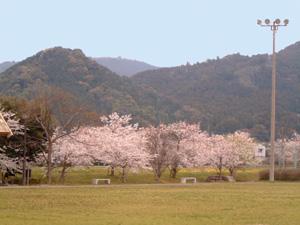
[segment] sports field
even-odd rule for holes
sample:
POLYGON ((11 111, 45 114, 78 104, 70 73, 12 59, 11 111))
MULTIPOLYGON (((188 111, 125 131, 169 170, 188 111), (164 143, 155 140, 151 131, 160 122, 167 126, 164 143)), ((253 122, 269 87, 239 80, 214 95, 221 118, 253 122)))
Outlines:
POLYGON ((93 186, 63 187, 56 186, 48 187, 13 188, 0 188, 0 225, 7 225, 123 225, 242 225, 300 225, 300 183, 278 183, 254 182, 246 183, 203 183, 195 185, 163 184, 153 185, 133 185, 93 186))

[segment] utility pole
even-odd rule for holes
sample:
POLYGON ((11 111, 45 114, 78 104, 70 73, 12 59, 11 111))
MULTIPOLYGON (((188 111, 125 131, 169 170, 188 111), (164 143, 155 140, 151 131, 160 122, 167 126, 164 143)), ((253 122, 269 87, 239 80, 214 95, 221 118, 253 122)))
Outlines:
POLYGON ((287 26, 290 20, 286 19, 285 19, 282 24, 280 19, 277 19, 272 22, 268 19, 265 19, 264 22, 261 20, 257 20, 257 24, 263 27, 270 27, 273 34, 273 44, 272 65, 272 84, 271 105, 271 132, 270 139, 271 145, 270 166, 270 170, 269 179, 272 183, 274 181, 275 173, 275 134, 276 136, 275 130, 276 124, 275 126, 276 118, 275 116, 276 112, 276 44, 276 31, 277 33, 279 27, 282 26, 287 26))
POLYGON ((22 185, 27 185, 27 132, 26 121, 25 124, 24 138, 23 155, 23 163, 22 174, 23 172, 22 177, 22 185))

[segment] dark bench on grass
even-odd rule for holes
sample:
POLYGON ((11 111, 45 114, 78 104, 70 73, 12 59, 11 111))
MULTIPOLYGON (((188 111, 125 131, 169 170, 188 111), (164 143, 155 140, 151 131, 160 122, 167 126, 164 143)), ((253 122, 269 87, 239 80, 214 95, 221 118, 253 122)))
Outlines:
POLYGON ((217 176, 210 176, 205 180, 208 182, 233 182, 236 180, 231 176, 221 176, 215 175, 217 176))

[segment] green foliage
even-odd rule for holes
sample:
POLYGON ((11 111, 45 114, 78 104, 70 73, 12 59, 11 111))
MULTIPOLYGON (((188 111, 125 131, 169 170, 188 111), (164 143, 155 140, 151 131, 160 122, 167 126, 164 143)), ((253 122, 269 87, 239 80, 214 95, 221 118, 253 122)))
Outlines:
MULTIPOLYGON (((263 141, 267 141, 269 136, 271 85, 271 57, 268 55, 258 55, 250 57, 234 54, 218 59, 192 65, 183 66, 146 71, 135 75, 132 79, 138 84, 150 87, 162 95, 167 96, 176 103, 186 108, 190 108, 191 115, 182 115, 186 119, 191 120, 196 122, 200 120, 202 128, 214 133, 225 133, 232 132, 236 130, 245 129, 249 130, 253 136, 263 141)), ((285 127, 290 133, 295 130, 300 132, 300 97, 299 93, 300 87, 300 42, 299 42, 278 53, 277 100, 277 121, 278 127, 285 127)))
MULTIPOLYGON (((62 91, 76 99, 78 107, 83 107, 90 111, 95 111, 101 114, 108 114, 116 110, 121 114, 132 114, 135 121, 142 125, 174 122, 180 120, 185 120, 193 122, 201 122, 202 128, 212 133, 227 133, 242 129, 250 131, 253 136, 263 141, 268 141, 269 137, 270 117, 271 69, 271 59, 269 55, 258 55, 250 57, 237 54, 227 56, 221 59, 209 60, 203 63, 145 71, 130 78, 126 77, 121 77, 87 57, 79 50, 72 50, 58 47, 43 51, 23 61, 12 66, 0 75, 0 94, 6 95, 21 96, 31 99, 36 97, 38 87, 53 87, 62 91)), ((287 137, 294 131, 300 132, 300 65, 299 61, 300 55, 300 42, 285 49, 278 53, 277 126, 285 129, 287 137)))
POLYGON ((34 161, 36 156, 40 153, 43 148, 44 141, 42 140, 43 132, 41 127, 29 113, 28 111, 29 107, 29 102, 24 99, 13 97, 8 97, 2 96, 0 99, 0 105, 4 111, 10 111, 16 114, 16 117, 20 119, 20 123, 27 129, 26 136, 26 143, 24 134, 15 134, 8 139, 5 137, 0 137, 0 145, 2 149, 4 145, 5 147, 7 156, 12 158, 23 159, 23 151, 26 144, 26 150, 27 148, 26 155, 28 161, 34 161))
POLYGON ((124 114, 132 114, 134 119, 143 124, 154 123, 158 123, 158 117, 162 120, 167 122, 176 120, 174 112, 180 111, 180 107, 176 104, 164 97, 158 94, 150 88, 145 88, 134 84, 128 77, 121 77, 87 57, 79 50, 73 50, 58 47, 42 51, 13 66, 0 75, 0 93, 4 95, 21 96, 31 99, 35 98, 41 89, 53 88, 62 91, 76 99, 78 106, 103 114, 108 114, 114 111, 124 114))

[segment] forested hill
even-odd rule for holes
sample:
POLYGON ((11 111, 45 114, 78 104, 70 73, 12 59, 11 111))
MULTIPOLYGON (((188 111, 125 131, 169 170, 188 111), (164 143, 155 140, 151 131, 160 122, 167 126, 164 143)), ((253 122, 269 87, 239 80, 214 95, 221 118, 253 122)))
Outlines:
POLYGON ((140 61, 127 59, 119 57, 118 58, 106 57, 97 57, 99 58, 94 58, 95 61, 99 63, 99 64, 108 68, 112 71, 120 75, 125 76, 129 76, 129 77, 137 73, 142 72, 148 70, 153 70, 158 68, 154 66, 140 61))
MULTIPOLYGON (((91 58, 94 60, 99 64, 118 74, 119 75, 123 76, 127 76, 129 77, 140 72, 146 71, 147 70, 153 70, 159 68, 157 67, 141 61, 135 60, 127 59, 120 57, 115 58, 111 57, 98 57, 96 58, 91 58)), ((0 63, 0 73, 4 72, 6 70, 15 64, 17 63, 13 61, 8 61, 6 62, 0 63)))
MULTIPOLYGON (((269 135, 271 80, 271 56, 267 55, 256 55, 251 57, 234 54, 225 57, 221 59, 211 60, 201 63, 170 68, 164 68, 152 71, 148 71, 137 74, 132 79, 139 85, 143 84, 154 89, 159 93, 171 99, 183 107, 188 108, 193 108, 200 116, 202 127, 216 133, 230 132, 239 129, 250 129, 255 136, 259 136, 262 139, 267 139, 269 135)), ((279 52, 278 57, 278 67, 277 118, 277 126, 285 133, 291 132, 292 129, 300 130, 300 41, 279 52)))
POLYGON ((0 94, 5 95, 22 96, 28 98, 32 98, 36 95, 35 91, 40 87, 47 86, 58 88, 73 96, 85 106, 100 113, 107 114, 116 111, 122 114, 132 114, 135 119, 143 124, 148 123, 158 123, 158 118, 162 121, 167 122, 183 118, 184 114, 179 105, 177 105, 165 98, 156 94, 151 88, 144 88, 134 84, 128 77, 121 77, 95 62, 95 61, 85 56, 81 50, 76 49, 74 50, 57 47, 42 51, 31 57, 16 64, 0 74, 0 94))
MULTIPOLYGON (((271 75, 271 55, 258 55, 250 57, 237 54, 227 56, 221 59, 209 60, 203 63, 145 71, 130 78, 118 75, 84 55, 82 51, 77 49, 73 50, 57 47, 42 51, 31 57, 14 65, 0 74, 0 94, 6 95, 22 96, 28 98, 34 97, 34 92, 38 87, 47 86, 58 88, 73 96, 88 108, 103 114, 107 114, 116 111, 122 114, 131 113, 135 120, 143 124, 156 124, 160 122, 171 122, 177 120, 186 120, 201 123, 202 128, 214 133, 224 133, 246 128, 251 131, 253 135, 263 140, 267 139, 269 135, 271 75)), ((279 52, 278 57, 278 71, 277 126, 282 133, 288 133, 294 130, 300 130, 300 43, 296 43, 279 52)))

